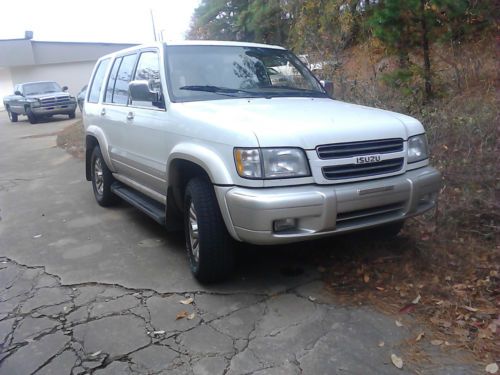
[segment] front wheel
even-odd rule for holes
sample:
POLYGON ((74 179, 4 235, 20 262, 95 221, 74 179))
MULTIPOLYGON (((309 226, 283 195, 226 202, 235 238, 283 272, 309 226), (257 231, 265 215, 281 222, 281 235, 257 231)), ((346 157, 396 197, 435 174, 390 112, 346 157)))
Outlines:
POLYGON ((74 119, 75 117, 75 111, 71 112, 68 114, 69 118, 70 119, 74 119))
POLYGON ((36 124, 38 122, 38 118, 36 116, 31 110, 32 109, 27 109, 26 112, 26 114, 30 123, 32 124, 36 124))
POLYGON ((18 120, 18 114, 11 112, 10 108, 7 108, 8 116, 10 121, 13 122, 17 122, 18 120))
POLYGON ((101 152, 99 146, 96 146, 93 150, 91 157, 91 179, 95 198, 98 204, 104 207, 113 205, 117 200, 117 196, 111 192, 111 185, 114 181, 112 173, 108 168, 104 160, 101 152))
POLYGON ((213 187, 206 178, 197 177, 190 180, 186 187, 184 203, 184 217, 186 244, 191 271, 198 281, 208 283, 222 280, 228 277, 232 271, 234 263, 233 242, 227 230, 220 211, 213 187))

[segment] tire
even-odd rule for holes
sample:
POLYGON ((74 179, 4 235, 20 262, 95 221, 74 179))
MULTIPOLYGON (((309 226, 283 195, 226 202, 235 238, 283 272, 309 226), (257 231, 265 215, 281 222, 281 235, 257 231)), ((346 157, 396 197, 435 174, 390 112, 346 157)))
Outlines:
POLYGON ((99 205, 105 207, 114 205, 119 198, 111 192, 111 186, 114 181, 114 179, 103 158, 99 146, 95 146, 92 152, 91 159, 91 178, 95 199, 99 205))
POLYGON ((32 124, 36 124, 38 122, 38 118, 36 116, 31 110, 32 109, 27 109, 26 112, 26 114, 30 123, 32 124))
POLYGON ((68 114, 69 118, 70 119, 74 119, 76 115, 75 116, 75 111, 72 112, 68 114))
POLYGON ((184 209, 184 218, 186 245, 191 271, 197 280, 203 283, 210 283, 223 280, 229 277, 232 272, 234 265, 233 240, 228 233, 220 211, 213 187, 207 178, 195 177, 189 181, 185 190, 184 209))
POLYGON ((9 119, 12 122, 17 122, 18 120, 18 114, 11 112, 12 111, 8 108, 7 107, 7 111, 9 119))

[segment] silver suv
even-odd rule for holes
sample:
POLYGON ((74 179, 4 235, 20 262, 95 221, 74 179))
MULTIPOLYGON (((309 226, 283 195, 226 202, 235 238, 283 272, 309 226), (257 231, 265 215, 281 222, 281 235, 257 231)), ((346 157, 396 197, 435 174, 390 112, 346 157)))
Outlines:
POLYGON ((259 244, 281 244, 306 240, 375 227, 387 235, 397 234, 406 218, 420 214, 435 206, 441 179, 439 172, 429 166, 428 148, 424 128, 416 119, 397 113, 336 101, 298 58, 282 47, 249 43, 197 42, 143 45, 102 57, 94 69, 83 110, 86 138, 86 177, 92 184, 97 202, 103 206, 112 205, 119 196, 171 230, 184 228, 188 255, 192 272, 203 283, 225 278, 233 268, 233 240, 259 244))

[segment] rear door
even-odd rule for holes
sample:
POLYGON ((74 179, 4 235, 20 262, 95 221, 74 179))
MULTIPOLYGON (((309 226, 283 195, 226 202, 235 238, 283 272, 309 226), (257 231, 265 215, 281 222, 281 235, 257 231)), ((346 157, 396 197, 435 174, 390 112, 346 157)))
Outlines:
POLYGON ((128 84, 132 78, 137 59, 137 52, 125 55, 116 57, 110 70, 104 93, 99 115, 109 143, 109 152, 115 171, 125 176, 133 178, 134 174, 134 169, 130 164, 130 157, 127 152, 126 146, 127 138, 130 137, 129 124, 127 117, 129 110, 128 106, 129 102, 128 84))

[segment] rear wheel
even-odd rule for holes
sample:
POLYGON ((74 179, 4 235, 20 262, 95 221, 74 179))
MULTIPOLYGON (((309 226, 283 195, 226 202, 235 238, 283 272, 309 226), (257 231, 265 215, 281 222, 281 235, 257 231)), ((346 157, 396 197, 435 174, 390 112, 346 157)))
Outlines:
POLYGON ((114 205, 118 199, 116 195, 111 192, 111 186, 114 181, 114 179, 103 158, 99 146, 95 146, 91 156, 91 179, 95 198, 98 204, 104 207, 114 205))
POLYGON ((7 111, 9 119, 12 122, 17 122, 18 120, 18 114, 14 113, 9 109, 11 108, 7 108, 7 111))
POLYGON ((223 280, 231 274, 234 265, 233 242, 227 230, 220 211, 213 187, 206 178, 196 177, 189 181, 185 191, 184 208, 184 215, 186 244, 191 271, 200 282, 207 283, 223 280))
POLYGON ((68 115, 70 119, 74 119, 75 117, 75 111, 72 112, 68 114, 68 115))
POLYGON ((27 109, 26 112, 26 114, 30 123, 32 124, 36 124, 38 122, 38 118, 37 117, 31 110, 32 109, 27 109))

